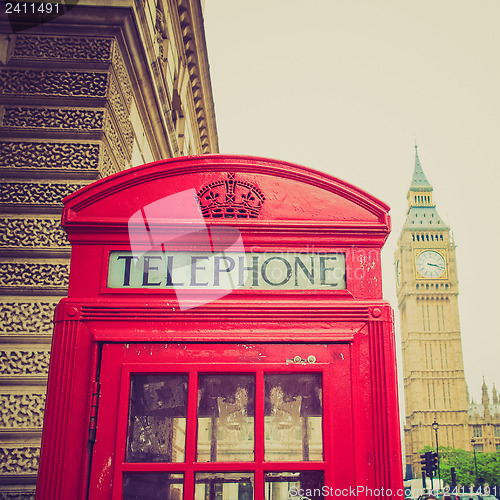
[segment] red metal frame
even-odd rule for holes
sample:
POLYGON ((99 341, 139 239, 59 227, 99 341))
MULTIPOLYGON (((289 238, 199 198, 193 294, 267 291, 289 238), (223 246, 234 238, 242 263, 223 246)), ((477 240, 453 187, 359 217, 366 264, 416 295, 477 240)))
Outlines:
POLYGON ((259 491, 263 492, 263 472, 268 471, 311 470, 325 470, 325 484, 348 485, 352 480, 353 465, 344 467, 353 458, 341 453, 334 454, 334 449, 346 449, 352 440, 352 421, 350 372, 348 368, 349 344, 340 344, 250 345, 206 344, 196 345, 194 350, 206 361, 194 363, 186 361, 193 355, 193 350, 182 350, 182 358, 143 344, 136 344, 125 347, 121 344, 105 344, 103 355, 102 390, 103 406, 99 410, 110 416, 101 422, 97 438, 100 442, 94 453, 94 468, 91 478, 91 498, 120 498, 122 471, 183 472, 192 480, 185 480, 185 498, 193 498, 193 474, 197 471, 235 471, 246 470, 255 472, 255 486, 256 498, 260 498, 259 491), (129 408, 130 373, 140 374, 153 373, 187 373, 190 377, 187 426, 186 461, 181 463, 124 463, 128 412, 117 410, 129 408), (264 457, 264 423, 263 374, 275 372, 284 373, 323 373, 323 393, 336 396, 332 398, 324 397, 323 417, 324 461, 296 462, 265 462, 264 457), (197 374, 214 373, 247 373, 256 375, 256 414, 261 416, 255 420, 255 460, 251 462, 196 462, 196 438, 197 374), (282 360, 303 349, 317 357, 318 362, 313 364, 286 365, 282 360), (258 350, 261 356, 271 358, 265 362, 243 363, 238 361, 240 355, 250 350, 258 350), (114 472, 108 466, 110 455, 115 457, 114 472), (105 474, 113 475, 113 480, 102 481, 105 474), (342 431, 335 434, 334 424, 341 427, 342 431), (219 360, 215 369, 213 361, 215 356, 219 360), (347 417, 340 418, 347 408, 347 417), (131 363, 130 359, 143 361, 131 363), (98 487, 100 479, 104 487, 98 487), (331 363, 335 357, 338 363, 331 363))
MULTIPOLYGON (((393 489, 392 498, 402 485, 402 474, 392 309, 382 298, 380 250, 389 233, 390 223, 387 206, 362 190, 322 173, 288 163, 252 157, 208 155, 167 160, 127 170, 94 183, 66 198, 62 220, 72 246, 69 298, 62 300, 56 311, 37 495, 38 500, 101 498, 110 499, 110 485, 117 462, 113 454, 106 468, 91 474, 90 469, 98 470, 88 440, 93 384, 99 379, 105 385, 112 382, 106 374, 113 362, 101 361, 102 349, 106 353, 111 343, 145 345, 185 344, 193 353, 200 344, 215 344, 223 355, 230 344, 278 345, 288 348, 297 344, 339 344, 347 347, 351 398, 350 408, 338 415, 324 435, 335 436, 337 429, 352 428, 352 440, 341 449, 342 461, 334 456, 326 474, 347 486, 393 489), (204 219, 208 228, 228 227, 237 228, 247 249, 253 252, 342 252, 346 254, 347 290, 233 290, 225 296, 195 308, 182 311, 173 291, 109 289, 106 280, 108 255, 111 250, 130 250, 128 222, 133 213, 152 202, 187 189, 197 190, 225 175, 235 171, 236 176, 258 187, 267 198, 257 219, 204 219), (88 484, 102 492, 88 497, 88 484)), ((110 449, 115 449, 115 435, 98 433, 103 423, 114 416, 120 404, 110 405, 115 393, 104 396, 101 391, 97 423, 99 447, 106 438, 110 449)), ((171 218, 150 220, 152 227, 167 234, 187 232, 200 222, 178 216, 171 218)), ((169 249, 196 249, 201 245, 195 234, 167 245, 169 249)), ((187 426, 196 425, 191 402, 187 426)), ((118 392, 120 381, 115 378, 114 393, 118 392)), ((187 448, 194 449, 194 440, 187 448)))

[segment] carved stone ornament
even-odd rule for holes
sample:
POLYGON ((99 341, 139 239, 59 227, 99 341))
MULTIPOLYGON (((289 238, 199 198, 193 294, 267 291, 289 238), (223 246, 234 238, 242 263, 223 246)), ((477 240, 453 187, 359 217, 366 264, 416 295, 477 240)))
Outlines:
POLYGON ((167 31, 165 23, 165 18, 163 13, 158 7, 156 10, 156 21, 155 28, 156 40, 158 44, 159 53, 159 57, 162 62, 167 62, 167 42, 168 38, 167 31))
MULTIPOLYGON (((106 136, 116 159, 121 168, 125 168, 126 158, 125 153, 122 146, 118 133, 113 125, 112 120, 106 120, 105 130, 106 136)), ((130 152, 133 150, 130 148, 130 152)), ((133 143, 130 145, 133 146, 133 143)))
POLYGON ((129 77, 127 69, 121 53, 119 49, 118 44, 115 44, 113 55, 113 59, 112 63, 117 79, 120 84, 120 87, 123 93, 124 99, 126 106, 127 111, 129 114, 131 109, 132 103, 132 86, 129 77))
POLYGON ((5 375, 40 375, 45 376, 48 372, 50 353, 49 351, 17 350, 11 350, 7 351, 0 351, 0 374, 5 375))
POLYGON ((45 289, 64 288, 68 287, 69 264, 30 263, 18 262, 5 262, 0 264, 0 286, 5 287, 23 287, 25 288, 40 287, 45 289))
POLYGON ((109 95, 109 101, 113 112, 116 118, 119 129, 122 136, 128 152, 130 156, 133 148, 134 133, 133 135, 131 120, 130 122, 129 114, 126 109, 122 94, 119 89, 115 77, 111 81, 109 95))
POLYGON ((56 302, 4 302, 0 304, 0 333, 5 334, 27 334, 31 335, 35 334, 39 334, 51 335, 53 328, 53 319, 56 302))
POLYGON ((0 197, 2 203, 17 204, 55 205, 60 205, 66 196, 83 187, 83 185, 75 184, 40 183, 0 183, 0 197))
POLYGON ((43 423, 43 414, 45 406, 45 394, 41 393, 39 394, 0 394, 0 427, 5 428, 41 428, 43 423))
POLYGON ((65 232, 62 228, 59 219, 43 219, 29 218, 25 219, 11 218, 0 218, 0 247, 13 247, 62 248, 70 246, 65 232))
POLYGON ((55 108, 21 107, 20 106, 12 107, 6 106, 3 116, 2 123, 3 127, 22 128, 52 128, 60 130, 102 130, 104 125, 105 109, 76 108, 55 108))
POLYGON ((0 492, 0 500, 35 500, 35 489, 31 492, 24 489, 21 491, 4 491, 0 492))
POLYGON ((265 197, 260 189, 251 183, 243 180, 235 179, 235 173, 228 173, 226 179, 213 182, 203 187, 197 194, 197 198, 203 217, 208 218, 234 218, 238 219, 253 218, 257 218, 261 208, 265 200, 265 197))
POLYGON ((113 39, 109 38, 98 38, 67 36, 31 35, 17 35, 15 41, 15 46, 13 54, 13 59, 60 60, 106 61, 111 61, 113 43, 113 39))
POLYGON ((63 169, 90 170, 97 170, 99 166, 99 159, 100 145, 97 143, 73 143, 19 142, 0 142, 0 168, 45 169, 63 169))
POLYGON ((4 70, 0 72, 0 94, 7 95, 40 95, 63 96, 86 97, 106 97, 109 83, 109 74, 100 72, 39 71, 31 70, 4 70))
POLYGON ((0 474, 34 474, 37 472, 40 453, 40 447, 0 447, 0 474))
POLYGON ((106 177, 119 171, 119 168, 116 167, 110 155, 105 147, 104 147, 102 151, 102 157, 100 171, 100 178, 106 177))

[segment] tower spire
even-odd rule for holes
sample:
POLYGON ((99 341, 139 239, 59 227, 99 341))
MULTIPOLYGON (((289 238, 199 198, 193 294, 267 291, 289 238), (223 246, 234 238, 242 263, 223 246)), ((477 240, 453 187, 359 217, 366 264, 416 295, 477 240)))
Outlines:
POLYGON ((415 164, 411 183, 408 192, 407 197, 409 205, 407 219, 405 223, 405 227, 410 227, 413 229, 421 229, 424 227, 432 226, 437 228, 448 229, 445 224, 437 213, 433 199, 433 188, 425 175, 421 165, 418 153, 418 145, 415 145, 415 164))
POLYGON ((494 384, 493 383, 492 396, 492 400, 493 404, 498 404, 499 402, 499 400, 496 388, 494 384))
POLYGON ((489 400, 488 391, 484 376, 483 375, 482 394, 482 398, 481 402, 484 408, 484 416, 488 416, 490 412, 489 407, 489 400))
POLYGON ((417 191, 431 191, 433 190, 432 186, 427 179, 424 173, 419 159, 418 152, 418 145, 415 145, 415 163, 413 175, 412 182, 410 186, 410 191, 414 190, 417 191))

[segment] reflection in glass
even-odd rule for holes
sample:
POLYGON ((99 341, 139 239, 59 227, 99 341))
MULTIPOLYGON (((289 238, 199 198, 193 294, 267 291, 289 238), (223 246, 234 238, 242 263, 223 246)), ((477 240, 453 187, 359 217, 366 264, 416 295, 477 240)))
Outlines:
POLYGON ((182 500, 184 479, 183 474, 155 473, 125 473, 123 477, 123 500, 182 500))
POLYGON ((126 462, 183 462, 185 458, 185 440, 187 409, 187 397, 188 375, 131 375, 131 383, 126 458, 126 462))
POLYGON ((324 498, 322 488, 324 485, 324 471, 303 471, 301 472, 269 472, 265 474, 265 500, 283 500, 307 498, 317 500, 324 498))
POLYGON ((322 383, 320 374, 266 374, 265 379, 265 461, 303 461, 322 460, 323 456, 322 435, 322 383))
POLYGON ((211 472, 209 473, 196 473, 195 478, 195 500, 253 500, 254 480, 254 474, 249 472, 227 473, 211 472))
POLYGON ((254 376, 246 375, 223 374, 223 375, 199 375, 198 404, 198 423, 197 458, 198 462, 221 461, 252 461, 254 456, 254 415, 255 381, 254 376))

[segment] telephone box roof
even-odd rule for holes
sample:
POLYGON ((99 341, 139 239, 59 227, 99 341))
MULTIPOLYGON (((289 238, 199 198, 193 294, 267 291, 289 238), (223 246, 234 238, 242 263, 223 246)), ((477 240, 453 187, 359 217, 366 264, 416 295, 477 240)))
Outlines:
MULTIPOLYGON (((257 197, 262 196, 258 214, 252 217, 212 218, 206 221, 215 224, 250 225, 267 226, 271 223, 287 226, 304 224, 310 226, 362 226, 383 232, 387 237, 390 227, 389 206, 368 193, 346 182, 313 169, 277 160, 246 156, 226 155, 203 155, 162 160, 123 171, 93 183, 70 195, 64 199, 63 224, 70 233, 72 228, 84 225, 119 226, 125 224, 133 214, 160 199, 189 190, 196 193, 202 212, 205 207, 201 206, 200 193, 209 193, 212 186, 219 201, 228 193, 220 193, 225 181, 230 182, 229 177, 250 196, 257 197)), ((193 211, 186 208, 172 213, 160 215, 158 222, 167 223, 184 221, 193 217, 193 211)), ((248 196, 243 202, 251 203, 248 196)))

